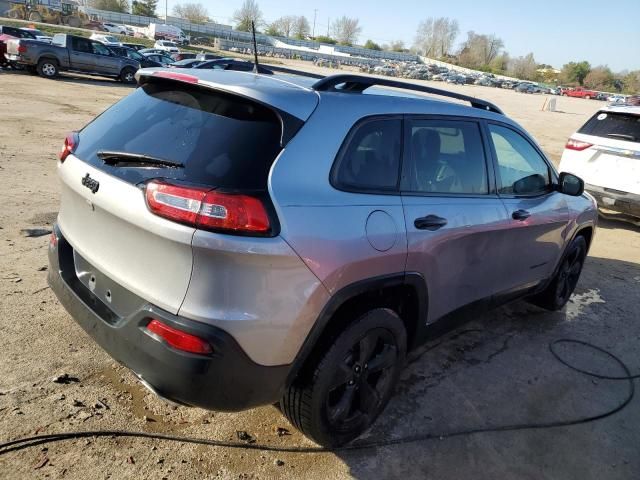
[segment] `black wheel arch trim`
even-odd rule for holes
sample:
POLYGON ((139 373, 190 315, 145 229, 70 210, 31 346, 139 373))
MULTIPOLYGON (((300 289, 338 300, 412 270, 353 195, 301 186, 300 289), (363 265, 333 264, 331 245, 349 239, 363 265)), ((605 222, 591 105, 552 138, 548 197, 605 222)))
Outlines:
POLYGON ((408 338, 407 352, 423 343, 427 339, 428 288, 423 275, 417 272, 400 272, 365 279, 355 282, 344 287, 333 294, 317 318, 292 364, 287 378, 286 387, 292 383, 316 346, 326 328, 334 315, 342 305, 349 300, 365 293, 390 287, 409 286, 415 290, 418 306, 417 317, 415 321, 414 334, 408 338))

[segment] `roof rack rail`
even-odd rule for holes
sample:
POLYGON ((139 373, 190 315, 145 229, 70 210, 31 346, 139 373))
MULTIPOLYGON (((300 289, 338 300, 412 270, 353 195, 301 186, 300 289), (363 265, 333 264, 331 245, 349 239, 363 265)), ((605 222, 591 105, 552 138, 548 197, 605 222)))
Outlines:
POLYGON ((311 87, 317 91, 330 91, 360 93, 372 86, 382 86, 421 92, 447 97, 469 102, 472 107, 497 113, 505 114, 500 108, 490 102, 473 97, 445 90, 411 83, 360 75, 344 74, 337 74, 322 78, 311 87), (342 87, 336 89, 340 84, 342 87))

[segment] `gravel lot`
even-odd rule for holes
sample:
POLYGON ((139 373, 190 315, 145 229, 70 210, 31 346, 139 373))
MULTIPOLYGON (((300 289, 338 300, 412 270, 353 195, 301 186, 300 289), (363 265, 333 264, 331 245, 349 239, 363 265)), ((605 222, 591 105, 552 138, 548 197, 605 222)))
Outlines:
MULTIPOLYGON (((53 82, 24 74, 0 71, 0 183, 3 192, 0 213, 0 443, 22 436, 68 431, 128 429, 236 441, 236 431, 246 431, 260 442, 275 446, 313 446, 292 428, 273 406, 234 415, 167 405, 148 393, 125 368, 117 365, 69 318, 46 285, 48 236, 26 238, 22 229, 49 228, 55 219, 59 195, 55 156, 67 131, 79 128, 132 89, 113 82, 69 76, 53 82), (78 381, 55 383, 52 378, 66 373, 78 381), (276 427, 288 428, 291 435, 277 436, 276 427)), ((393 400, 367 438, 399 437, 424 432, 435 434, 494 425, 565 420, 606 411, 625 399, 627 382, 595 380, 565 368, 549 354, 548 343, 564 336, 592 342, 621 356, 635 374, 640 372, 638 305, 640 298, 640 228, 622 222, 602 220, 576 293, 564 312, 547 313, 522 301, 477 317, 429 343, 413 355, 393 400)), ((238 450, 142 439, 107 438, 71 440, 0 455, 0 478, 140 479, 241 478, 536 478, 640 479, 640 402, 637 398, 626 409, 604 420, 573 427, 468 435, 346 453, 300 454, 238 450)), ((558 98, 558 113, 540 111, 544 97, 475 86, 456 87, 433 84, 493 100, 532 133, 557 163, 567 137, 598 108, 600 102, 558 98)), ((566 356, 582 366, 612 375, 624 374, 606 357, 567 349, 566 356)))

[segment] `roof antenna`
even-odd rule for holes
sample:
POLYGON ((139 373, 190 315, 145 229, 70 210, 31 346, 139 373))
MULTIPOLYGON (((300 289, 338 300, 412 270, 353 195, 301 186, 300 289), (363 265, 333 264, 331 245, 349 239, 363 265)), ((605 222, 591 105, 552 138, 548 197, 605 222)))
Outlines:
POLYGON ((257 74, 258 72, 259 74, 258 65, 258 56, 256 39, 255 24, 253 20, 252 19, 251 23, 254 52, 254 67, 253 72, 257 74))

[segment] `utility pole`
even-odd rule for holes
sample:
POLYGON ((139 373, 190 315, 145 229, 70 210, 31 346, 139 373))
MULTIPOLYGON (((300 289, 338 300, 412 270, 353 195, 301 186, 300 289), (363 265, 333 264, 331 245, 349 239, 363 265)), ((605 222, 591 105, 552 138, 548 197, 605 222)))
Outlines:
POLYGON ((313 22, 312 37, 315 38, 315 29, 316 25, 317 9, 314 9, 314 18, 313 22))
POLYGON ((163 23, 168 24, 168 0, 165 0, 165 22, 163 23))
POLYGON ((327 21, 327 35, 325 36, 329 37, 330 35, 330 16, 327 21))

